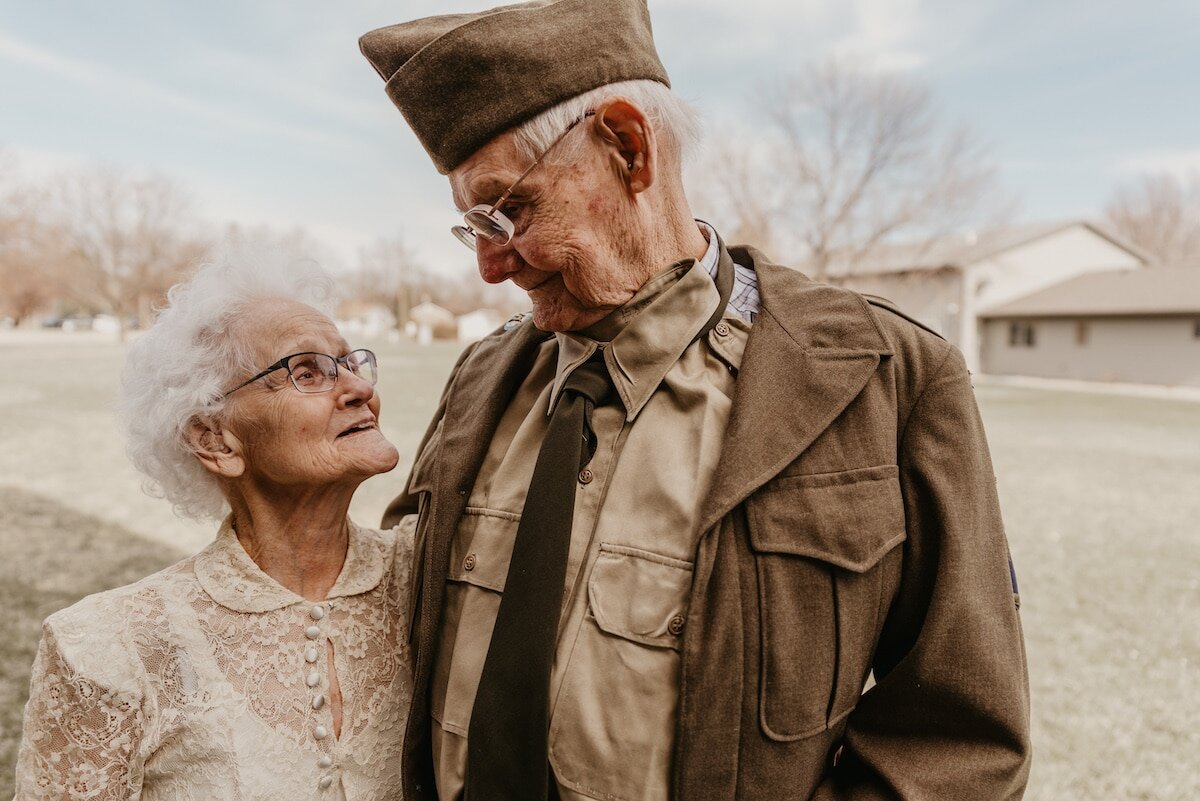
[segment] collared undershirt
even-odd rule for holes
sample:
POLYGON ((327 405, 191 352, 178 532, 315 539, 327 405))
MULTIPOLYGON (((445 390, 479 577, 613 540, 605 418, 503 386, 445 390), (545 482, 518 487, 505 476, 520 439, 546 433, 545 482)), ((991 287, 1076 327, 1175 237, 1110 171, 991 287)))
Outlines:
POLYGON ((710 245, 703 259, 671 268, 651 279, 627 304, 584 332, 560 333, 543 344, 528 375, 510 403, 492 439, 452 545, 443 624, 434 661, 432 694, 434 759, 439 796, 444 800, 462 798, 468 725, 534 463, 548 424, 548 414, 567 375, 602 347, 619 399, 592 414, 598 449, 578 482, 562 615, 551 683, 550 759, 562 801, 589 799, 667 800, 678 696, 679 646, 686 625, 693 559, 701 532, 696 532, 698 500, 706 495, 720 454, 736 376, 759 299, 753 270, 740 270, 723 324, 692 341, 719 301, 713 278, 719 252, 712 229, 701 223, 710 245))

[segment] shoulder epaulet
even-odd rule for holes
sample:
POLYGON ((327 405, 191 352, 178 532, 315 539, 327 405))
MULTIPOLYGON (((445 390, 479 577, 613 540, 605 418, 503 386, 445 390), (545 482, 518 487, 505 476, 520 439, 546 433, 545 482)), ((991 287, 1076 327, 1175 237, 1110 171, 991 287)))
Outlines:
POLYGON ((503 331, 508 332, 518 327, 526 320, 532 318, 533 315, 532 311, 528 311, 515 314, 503 325, 503 331))
POLYGON ((942 334, 935 330, 925 323, 904 312, 888 299, 883 297, 866 293, 858 293, 870 304, 885 309, 944 340, 946 339, 942 334))

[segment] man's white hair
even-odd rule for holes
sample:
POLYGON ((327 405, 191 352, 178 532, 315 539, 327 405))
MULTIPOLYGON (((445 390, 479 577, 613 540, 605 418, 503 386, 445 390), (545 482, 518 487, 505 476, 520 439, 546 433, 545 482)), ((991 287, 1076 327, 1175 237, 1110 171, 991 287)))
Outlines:
MULTIPOLYGON (((653 80, 641 79, 604 85, 559 103, 513 129, 514 142, 520 152, 532 161, 544 153, 569 125, 607 99, 618 96, 625 97, 639 107, 648 118, 666 152, 678 161, 680 167, 692 154, 701 139, 698 113, 662 83, 653 80)), ((563 163, 579 158, 582 150, 583 137, 567 136, 549 157, 552 162, 563 163)))
POLYGON ((305 303, 327 313, 333 294, 331 280, 314 262, 289 258, 272 249, 246 244, 228 245, 216 250, 186 282, 173 286, 153 326, 132 343, 122 375, 118 407, 129 458, 147 478, 143 485, 148 494, 171 501, 177 514, 194 519, 222 518, 229 508, 215 478, 196 458, 185 437, 190 423, 197 418, 221 419, 227 404, 222 394, 266 366, 256 362, 255 344, 244 340, 236 323, 264 300, 287 299, 305 303))

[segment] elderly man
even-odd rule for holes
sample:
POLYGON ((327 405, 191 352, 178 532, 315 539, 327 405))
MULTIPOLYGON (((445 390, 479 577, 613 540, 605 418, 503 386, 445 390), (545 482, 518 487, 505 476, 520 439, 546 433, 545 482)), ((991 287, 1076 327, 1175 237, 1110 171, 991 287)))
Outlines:
POLYGON ((1028 698, 1022 639, 989 456, 963 358, 951 345, 881 301, 814 282, 749 247, 726 247, 711 226, 692 218, 680 166, 694 129, 655 52, 645 0, 556 0, 418 20, 369 32, 360 44, 465 212, 454 235, 474 249, 484 281, 510 280, 528 292, 534 310, 463 352, 405 487, 386 514, 385 525, 415 513, 425 554, 413 639, 416 678, 403 773, 407 799, 1017 799, 1028 772, 1028 698))

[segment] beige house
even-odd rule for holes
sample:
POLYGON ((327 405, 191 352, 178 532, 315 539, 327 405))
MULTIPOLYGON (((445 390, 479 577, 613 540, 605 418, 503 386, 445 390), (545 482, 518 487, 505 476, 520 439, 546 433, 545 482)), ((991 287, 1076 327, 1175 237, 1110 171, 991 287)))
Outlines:
POLYGON ((921 244, 883 246, 856 264, 832 262, 826 280, 857 290, 886 297, 960 347, 972 370, 979 368, 979 313, 1081 274, 1141 267, 1150 261, 1144 253, 1094 224, 1082 221, 1024 225, 940 238, 921 244))
POLYGON ((1086 274, 981 313, 982 368, 985 373, 1200 387, 1200 267, 1189 269, 1151 268, 1086 274))

